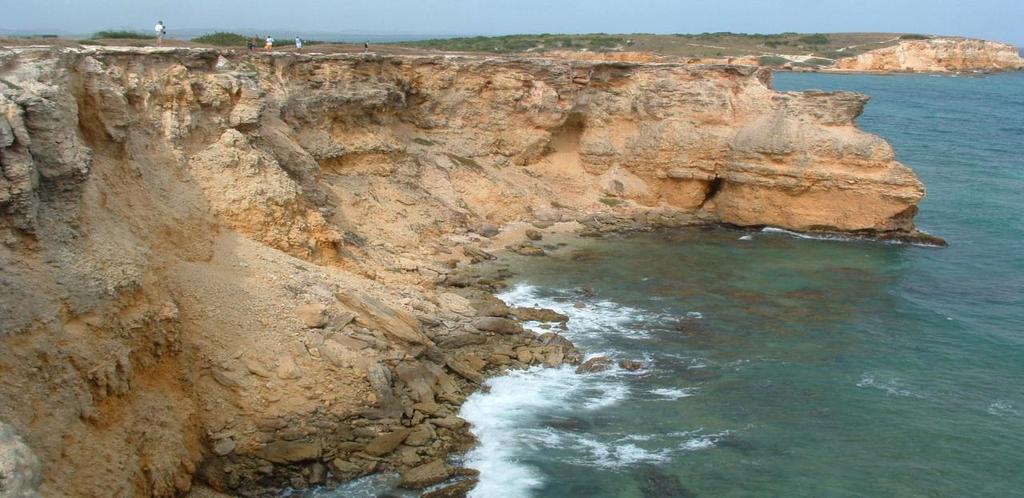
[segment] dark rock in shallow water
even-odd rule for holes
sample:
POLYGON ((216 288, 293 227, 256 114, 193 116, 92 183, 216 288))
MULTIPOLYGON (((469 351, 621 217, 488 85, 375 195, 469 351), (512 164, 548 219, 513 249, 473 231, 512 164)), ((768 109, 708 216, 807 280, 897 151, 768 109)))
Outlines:
POLYGON ((691 317, 683 317, 674 324, 673 328, 687 336, 705 333, 707 330, 702 319, 691 317))
POLYGON ((525 256, 543 256, 547 254, 542 248, 535 246, 531 241, 525 241, 506 246, 506 249, 518 254, 525 256))
POLYGON ((576 369, 576 374, 596 373, 608 370, 613 365, 613 361, 609 358, 605 356, 596 356, 586 361, 576 369))
POLYGON ((688 369, 682 371, 681 375, 684 379, 692 381, 706 381, 716 379, 722 376, 720 373, 716 371, 703 368, 694 368, 688 369))
POLYGON ((718 440, 715 445, 722 448, 729 448, 734 449, 743 453, 747 453, 756 450, 756 446, 752 443, 746 440, 737 438, 732 436, 728 436, 718 440))
POLYGON ((620 360, 618 363, 619 367, 625 370, 630 371, 637 371, 643 368, 644 364, 640 362, 633 360, 620 360))
POLYGON ((644 497, 655 498, 690 498, 698 496, 695 492, 684 487, 677 476, 670 474, 652 466, 646 466, 638 472, 638 476, 641 480, 640 489, 644 497))
POLYGON ((479 481, 475 478, 466 480, 422 494, 421 498, 465 498, 471 490, 476 486, 479 481))

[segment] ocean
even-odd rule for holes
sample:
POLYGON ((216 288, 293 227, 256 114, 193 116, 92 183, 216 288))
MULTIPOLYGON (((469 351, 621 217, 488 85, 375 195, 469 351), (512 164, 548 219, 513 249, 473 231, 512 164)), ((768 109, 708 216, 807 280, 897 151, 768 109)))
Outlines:
MULTIPOLYGON (((768 496, 809 497, 1024 496, 1024 174, 1020 145, 1024 134, 1024 74, 1002 74, 976 78, 922 75, 873 76, 779 73, 774 82, 779 90, 853 90, 873 97, 859 126, 890 141, 900 160, 914 169, 929 189, 916 221, 922 230, 947 239, 950 247, 940 248, 849 240, 819 240, 777 230, 745 231, 723 228, 700 228, 589 239, 548 240, 567 244, 543 259, 511 256, 498 262, 516 274, 501 297, 511 304, 554 308, 571 316, 565 335, 589 354, 641 361, 645 368, 577 376, 572 367, 526 370, 486 381, 487 388, 471 396, 461 411, 481 442, 460 462, 482 472, 473 497, 609 497, 768 496)), ((344 496, 372 495, 373 480, 347 487, 344 496)))

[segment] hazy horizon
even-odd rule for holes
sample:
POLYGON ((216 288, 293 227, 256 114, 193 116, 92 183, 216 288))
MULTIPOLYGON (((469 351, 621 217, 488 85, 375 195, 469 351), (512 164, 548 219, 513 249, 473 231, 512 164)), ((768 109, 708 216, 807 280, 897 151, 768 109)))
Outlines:
POLYGON ((58 32, 62 34, 85 34, 104 29, 132 29, 147 32, 158 19, 167 22, 171 36, 177 31, 232 30, 236 31, 438 36, 463 36, 544 33, 694 33, 726 31, 739 33, 824 32, 900 32, 967 36, 1024 44, 1019 22, 1024 18, 1024 4, 1016 0, 984 0, 970 3, 951 0, 862 0, 856 3, 814 0, 793 0, 779 6, 777 0, 692 0, 685 3, 667 0, 592 0, 587 8, 580 8, 577 3, 535 0, 400 0, 341 4, 328 0, 307 0, 292 4, 274 0, 225 1, 214 4, 203 0, 87 0, 0 0, 5 19, 0 20, 0 32, 58 32))

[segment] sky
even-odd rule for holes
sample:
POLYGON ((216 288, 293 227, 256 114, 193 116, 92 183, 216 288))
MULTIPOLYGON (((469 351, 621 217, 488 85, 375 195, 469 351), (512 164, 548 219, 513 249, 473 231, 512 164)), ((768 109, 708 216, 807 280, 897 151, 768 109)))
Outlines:
POLYGON ((1024 45, 1024 0, 576 0, 88 0, 0 0, 0 29, 58 31, 69 33, 89 33, 106 28, 127 28, 149 31, 157 19, 165 21, 172 36, 175 28, 278 29, 300 32, 336 32, 389 34, 486 35, 524 33, 693 33, 722 31, 771 33, 786 32, 905 32, 970 36, 1024 45))

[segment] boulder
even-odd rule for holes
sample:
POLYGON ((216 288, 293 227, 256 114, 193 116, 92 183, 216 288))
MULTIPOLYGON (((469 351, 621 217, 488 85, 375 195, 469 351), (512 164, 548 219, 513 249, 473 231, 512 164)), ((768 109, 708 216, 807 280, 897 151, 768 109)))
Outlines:
POLYGON ((234 440, 230 438, 227 438, 216 441, 212 448, 213 453, 219 456, 225 456, 233 452, 236 447, 236 444, 234 440))
POLYGON ((496 317, 507 318, 512 317, 512 308, 496 297, 494 298, 480 300, 473 303, 473 308, 476 309, 476 317, 496 317))
POLYGON ((442 308, 461 315, 467 316, 471 316, 474 314, 474 310, 469 300, 464 297, 454 293, 448 292, 438 294, 437 298, 438 306, 442 308))
POLYGON ((480 481, 475 479, 467 479, 469 480, 459 482, 453 485, 443 487, 423 494, 420 498, 464 498, 469 495, 469 492, 473 490, 480 481))
POLYGON ((322 328, 327 325, 328 319, 327 312, 327 308, 324 304, 318 303, 308 303, 297 307, 295 313, 305 326, 309 328, 322 328))
POLYGON ((474 369, 472 365, 465 361, 451 357, 447 357, 445 363, 453 372, 470 381, 475 383, 479 383, 483 381, 483 375, 476 369, 474 369))
POLYGON ((457 483, 450 485, 422 494, 421 498, 465 498, 471 490, 478 484, 479 480, 474 478, 461 481, 457 483))
POLYGON ((400 380, 408 387, 411 392, 414 399, 418 401, 433 401, 434 386, 437 380, 435 375, 427 368, 423 362, 415 361, 404 361, 396 366, 395 371, 400 380))
POLYGON ((553 332, 547 332, 539 336, 539 339, 544 346, 552 346, 560 348, 564 352, 568 352, 576 349, 574 344, 563 336, 553 332))
POLYGON ((473 333, 459 333, 459 334, 446 337, 443 338, 438 341, 438 346, 443 349, 456 349, 471 345, 476 345, 485 343, 487 339, 484 335, 473 333))
POLYGON ((514 316, 521 321, 553 322, 564 323, 570 320, 568 316, 550 309, 542 308, 522 307, 518 307, 513 310, 514 316))
POLYGON ((286 380, 293 380, 301 378, 304 374, 297 364, 291 354, 286 354, 281 357, 275 370, 276 375, 279 379, 286 380))
POLYGON ((630 371, 638 371, 644 367, 643 363, 633 360, 620 360, 618 363, 619 367, 625 370, 630 371))
POLYGON ((419 321, 412 315, 404 311, 393 308, 373 297, 359 292, 347 293, 341 292, 336 294, 336 298, 344 305, 357 313, 356 323, 372 330, 380 330, 386 335, 405 343, 428 345, 434 344, 421 332, 419 321))
POLYGON ((464 419, 454 416, 450 416, 448 417, 430 419, 429 422, 435 426, 453 430, 461 429, 466 423, 464 419))
POLYGON ((441 459, 435 459, 425 464, 415 467, 404 472, 401 475, 400 487, 411 489, 421 489, 445 481, 451 475, 452 469, 441 459))
POLYGON ((434 441, 437 437, 432 425, 428 423, 422 423, 413 429, 413 430, 405 441, 405 444, 418 447, 427 445, 434 441))
POLYGON ((606 356, 596 356, 589 359, 579 366, 576 370, 577 374, 597 373, 610 369, 613 364, 612 360, 606 356))
POLYGON ((474 231, 477 233, 485 237, 490 238, 494 237, 500 233, 500 229, 496 226, 492 224, 482 224, 474 231))
POLYGON ((477 247, 469 246, 463 246, 463 253, 474 263, 479 263, 485 261, 497 259, 494 255, 477 247))
POLYGON ((515 321, 505 318, 489 316, 487 317, 479 317, 473 321, 473 326, 479 330, 487 332, 492 332, 502 334, 515 334, 522 331, 522 327, 515 321))
POLYGON ((541 240, 543 236, 541 232, 535 229, 527 229, 525 234, 528 239, 532 241, 537 241, 541 240))
POLYGON ((266 445, 255 452, 255 456, 274 463, 283 464, 289 464, 319 459, 322 451, 321 445, 319 441, 314 442, 302 441, 274 441, 266 445))
POLYGON ((335 458, 329 464, 331 471, 336 475, 345 478, 350 478, 359 475, 363 472, 362 468, 354 463, 339 458, 335 458))
POLYGON ((324 482, 326 478, 326 468, 321 462, 317 462, 309 467, 310 473, 309 472, 308 482, 311 484, 320 484, 324 482))
POLYGON ((366 446, 364 450, 368 455, 380 457, 390 453, 406 440, 406 438, 411 434, 412 430, 408 428, 400 428, 388 433, 382 434, 370 441, 366 446))
POLYGON ((527 256, 542 256, 546 255, 544 249, 536 246, 530 241, 525 241, 507 246, 506 249, 517 254, 527 256))

